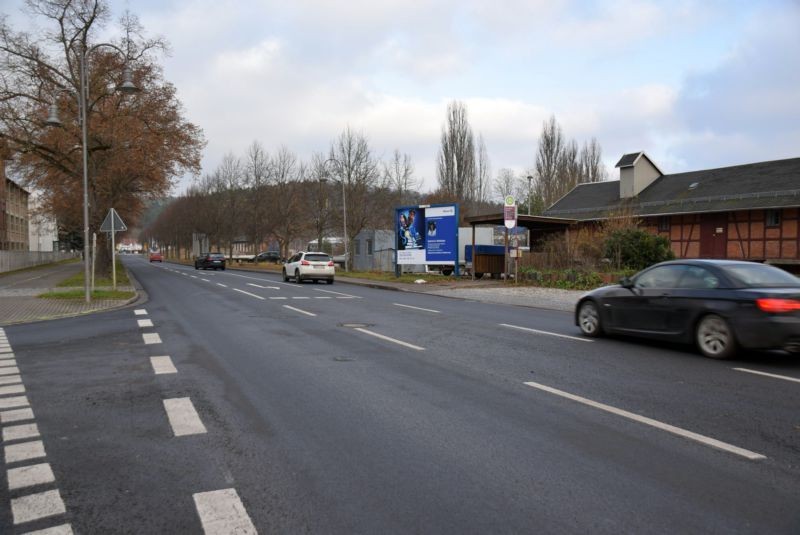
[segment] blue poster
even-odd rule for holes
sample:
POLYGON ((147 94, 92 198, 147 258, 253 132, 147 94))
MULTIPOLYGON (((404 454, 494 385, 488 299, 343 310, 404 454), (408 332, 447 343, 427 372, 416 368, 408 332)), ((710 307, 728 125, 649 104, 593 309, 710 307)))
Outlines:
POLYGON ((458 231, 457 210, 456 205, 444 205, 442 206, 426 206, 404 207, 396 209, 396 231, 397 263, 401 265, 416 264, 455 264, 458 252, 458 231))

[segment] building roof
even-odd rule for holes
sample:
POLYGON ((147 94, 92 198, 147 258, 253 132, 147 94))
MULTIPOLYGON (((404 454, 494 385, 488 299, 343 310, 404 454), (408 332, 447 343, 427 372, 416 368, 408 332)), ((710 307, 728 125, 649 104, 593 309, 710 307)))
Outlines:
POLYGON ((626 167, 633 166, 636 161, 644 152, 638 152, 636 153, 631 153, 623 155, 622 157, 615 166, 615 168, 626 167))
MULTIPOLYGON (((639 216, 648 216, 800 206, 800 158, 795 158, 712 169, 665 175, 659 177, 636 197, 625 201, 625 212, 639 216)), ((585 220, 610 218, 621 211, 619 180, 579 185, 549 208, 544 215, 585 220)), ((624 155, 618 166, 623 163, 628 155, 624 155)))

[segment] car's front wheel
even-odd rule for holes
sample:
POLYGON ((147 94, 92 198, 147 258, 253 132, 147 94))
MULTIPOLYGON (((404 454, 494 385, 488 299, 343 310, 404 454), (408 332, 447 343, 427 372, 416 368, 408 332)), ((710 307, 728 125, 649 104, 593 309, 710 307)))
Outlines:
POLYGON ((581 303, 578 313, 578 324, 581 331, 585 336, 596 337, 602 333, 601 321, 597 304, 593 301, 588 300, 581 303))
POLYGON ((695 333, 695 337, 698 348, 703 355, 710 358, 719 359, 725 359, 734 355, 736 351, 736 342, 732 331, 727 321, 723 318, 715 314, 708 314, 700 319, 697 325, 695 333))

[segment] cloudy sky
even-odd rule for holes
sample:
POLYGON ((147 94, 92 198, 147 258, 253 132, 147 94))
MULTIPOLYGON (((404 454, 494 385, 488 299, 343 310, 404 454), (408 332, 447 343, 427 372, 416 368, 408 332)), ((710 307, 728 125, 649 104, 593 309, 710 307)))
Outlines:
MULTIPOLYGON (((176 85, 188 118, 202 127, 208 140, 203 171, 212 171, 225 153, 241 154, 254 139, 273 150, 283 144, 307 159, 313 151, 324 151, 347 124, 367 135, 377 155, 388 158, 394 149, 411 154, 426 191, 436 187, 435 159, 447 103, 456 98, 466 103, 473 129, 484 136, 494 173, 505 167, 522 173, 532 165, 543 120, 554 114, 567 136, 582 142, 594 136, 600 142, 611 179, 618 176, 613 166, 623 153, 645 150, 666 173, 800 156, 800 0, 746 1, 684 0, 655 1, 483 0, 277 0, 111 0, 114 12, 132 11, 139 16, 149 34, 166 36, 173 50, 163 61, 166 77, 176 85)), ((3 0, 1 9, 19 28, 29 24, 20 10, 23 0, 3 0)))

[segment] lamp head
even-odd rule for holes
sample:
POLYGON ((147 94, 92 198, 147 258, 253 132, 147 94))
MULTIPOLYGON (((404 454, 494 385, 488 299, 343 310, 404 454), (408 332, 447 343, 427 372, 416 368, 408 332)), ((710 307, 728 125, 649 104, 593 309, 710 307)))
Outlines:
POLYGON ((125 94, 133 94, 138 93, 139 89, 133 82, 132 77, 132 73, 129 67, 126 65, 123 72, 123 82, 117 89, 121 92, 125 94))
POLYGON ((56 104, 52 103, 49 108, 48 118, 46 119, 45 124, 49 126, 57 127, 63 125, 58 115, 58 108, 56 104))

